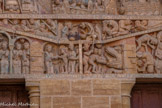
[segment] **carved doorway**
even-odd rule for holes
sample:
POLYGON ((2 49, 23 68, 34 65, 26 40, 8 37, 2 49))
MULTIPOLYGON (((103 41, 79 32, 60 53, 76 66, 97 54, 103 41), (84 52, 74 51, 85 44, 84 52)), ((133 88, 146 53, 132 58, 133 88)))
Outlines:
POLYGON ((28 94, 26 90, 25 89, 25 85, 23 84, 0 84, 0 108, 29 108, 29 103, 28 94))
POLYGON ((133 89, 131 95, 132 96, 131 99, 131 104, 132 102, 131 108, 162 108, 162 84, 158 83, 151 83, 153 84, 149 83, 150 84, 146 83, 138 83, 140 84, 136 84, 133 89))

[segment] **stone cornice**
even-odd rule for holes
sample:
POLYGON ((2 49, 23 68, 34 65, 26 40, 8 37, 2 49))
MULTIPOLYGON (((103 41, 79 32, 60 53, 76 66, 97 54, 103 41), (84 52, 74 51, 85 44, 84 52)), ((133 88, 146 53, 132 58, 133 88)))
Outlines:
POLYGON ((0 14, 0 19, 6 19, 4 18, 15 19, 32 19, 30 18, 37 19, 49 19, 47 18, 53 19, 64 20, 62 19, 71 20, 69 19, 74 20, 104 20, 111 19, 115 20, 128 19, 136 20, 141 19, 156 20, 162 20, 162 16, 153 16, 143 15, 145 16, 139 15, 101 15, 103 14, 99 15, 80 15, 64 14, 0 14))

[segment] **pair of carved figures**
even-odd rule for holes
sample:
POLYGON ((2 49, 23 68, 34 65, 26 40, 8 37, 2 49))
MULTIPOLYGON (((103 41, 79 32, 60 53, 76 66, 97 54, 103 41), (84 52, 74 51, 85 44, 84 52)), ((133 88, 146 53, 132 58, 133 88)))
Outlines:
POLYGON ((141 36, 143 37, 138 38, 137 43, 138 47, 137 45, 137 64, 138 68, 137 69, 139 73, 162 73, 162 32, 161 32, 157 33, 157 35, 153 36, 152 36, 148 34, 141 36))
POLYGON ((13 65, 12 63, 13 69, 13 73, 17 74, 21 74, 21 73, 25 74, 29 74, 30 64, 30 46, 29 42, 25 41, 27 40, 21 39, 15 43, 15 48, 13 50, 13 65))
POLYGON ((16 74, 21 74, 21 73, 25 74, 29 74, 30 64, 29 65, 30 53, 29 49, 30 47, 29 42, 25 41, 27 40, 21 39, 15 43, 14 49, 13 50, 9 50, 8 41, 3 38, 4 37, 0 37, 2 38, 0 42, 0 47, 1 45, 0 52, 0 70, 1 74, 9 74, 10 70, 9 72, 10 68, 9 67, 11 64, 10 65, 11 60, 12 59, 12 64, 13 73, 16 74), (12 54, 12 58, 11 58, 10 51, 12 54))
POLYGON ((17 31, 17 30, 19 31, 28 32, 39 35, 53 38, 53 37, 57 35, 57 21, 55 20, 50 19, 44 20, 37 20, 33 19, 25 20, 19 20, 15 19, 13 20, 7 19, 3 19, 0 23, 1 26, 10 28, 17 31))
POLYGON ((129 34, 134 32, 146 30, 148 27, 148 21, 146 20, 138 20, 134 21, 128 20, 121 20, 117 21, 113 20, 106 20, 104 21, 103 22, 103 39, 111 38, 123 35, 129 34))
POLYGON ((106 46, 101 45, 103 44, 94 44, 96 45, 87 43, 85 45, 84 43, 83 54, 83 63, 84 73, 121 73, 122 71, 122 47, 120 46, 111 47, 106 45, 106 46))
POLYGON ((35 0, 0 0, 0 4, 1 8, 0 6, 0 11, 4 13, 38 13, 38 8, 37 1, 35 0))
POLYGON ((45 59, 45 69, 46 73, 57 73, 55 74, 60 73, 78 73, 79 71, 79 56, 78 58, 79 53, 79 49, 73 44, 71 44, 67 47, 66 45, 62 45, 58 47, 58 46, 56 47, 55 45, 55 47, 50 44, 47 44, 45 47, 45 51, 44 55, 45 59))
POLYGON ((84 14, 88 13, 90 14, 101 13, 105 13, 106 9, 107 0, 53 0, 53 13, 65 13, 63 14, 67 13, 66 14, 72 13, 70 14, 84 14))

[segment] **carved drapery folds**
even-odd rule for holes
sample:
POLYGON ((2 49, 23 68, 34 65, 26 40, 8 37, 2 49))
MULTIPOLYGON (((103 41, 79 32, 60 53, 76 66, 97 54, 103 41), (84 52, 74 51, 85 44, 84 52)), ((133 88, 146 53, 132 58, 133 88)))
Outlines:
POLYGON ((3 33, 0 34, 0 73, 3 74, 29 74, 30 72, 30 44, 28 39, 26 38, 16 37, 12 37, 11 39, 11 36, 7 34, 6 35, 4 31, 3 33))
POLYGON ((12 50, 13 54, 13 59, 12 57, 13 61, 12 59, 13 63, 12 65, 13 67, 13 73, 16 74, 23 74, 21 73, 25 74, 29 74, 30 66, 30 45, 28 41, 24 39, 20 39, 16 41, 14 47, 13 52, 12 50))
POLYGON ((23 20, 25 19, 20 20, 16 19, 11 20, 9 19, 4 19, 0 21, 0 26, 3 27, 8 27, 6 28, 11 29, 15 31, 18 31, 30 33, 37 35, 38 35, 50 38, 56 38, 57 34, 57 21, 55 20, 50 19, 44 20, 29 19, 29 20, 27 19, 23 20))
POLYGON ((137 67, 138 65, 137 69, 139 73, 162 73, 162 31, 158 32, 154 32, 156 33, 142 35, 141 37, 137 38, 137 67))
POLYGON ((44 52, 45 66, 45 72, 50 74, 51 73, 56 73, 54 74, 61 73, 78 73, 79 71, 79 52, 78 45, 71 44, 67 45, 60 45, 46 44, 44 48, 44 52))
POLYGON ((71 43, 67 45, 63 45, 47 44, 44 47, 44 59, 45 69, 45 73, 49 74, 53 73, 58 74, 62 74, 66 73, 73 74, 80 74, 78 73, 91 74, 110 73, 122 73, 123 71, 123 47, 122 45, 112 46, 92 43, 91 42, 89 43, 84 43, 80 45, 84 48, 82 49, 78 49, 80 48, 78 44, 75 44, 71 43), (80 71, 84 70, 83 71, 83 72, 80 71), (82 56, 81 58, 79 57, 82 56))
POLYGON ((3 13, 38 13, 39 11, 39 7, 37 1, 38 0, 0 0, 0 12, 3 13))
POLYGON ((108 1, 110 0, 94 0, 96 1, 92 0, 61 0, 63 1, 59 0, 52 0, 52 5, 53 13, 56 14, 61 14, 59 13, 68 14, 117 14, 116 7, 116 1, 114 0, 108 1))
POLYGON ((9 64, 10 66, 9 59, 9 55, 10 57, 9 52, 9 42, 8 38, 1 34, 0 35, 0 70, 1 74, 8 74, 9 72, 9 64))

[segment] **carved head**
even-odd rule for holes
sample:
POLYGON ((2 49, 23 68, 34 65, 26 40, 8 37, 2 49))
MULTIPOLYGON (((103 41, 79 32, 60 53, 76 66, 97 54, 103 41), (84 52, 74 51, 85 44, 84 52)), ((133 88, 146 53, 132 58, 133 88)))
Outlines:
POLYGON ((146 20, 142 20, 141 23, 142 25, 147 26, 148 25, 148 21, 146 20))
POLYGON ((21 49, 21 44, 20 43, 16 43, 16 49, 19 50, 21 49))
POLYGON ((72 50, 74 50, 74 44, 70 43, 69 45, 69 49, 72 50))
POLYGON ((48 19, 46 20, 49 25, 52 25, 50 24, 54 21, 52 19, 48 19))
POLYGON ((33 19, 29 19, 30 24, 34 24, 35 22, 35 20, 33 19))
POLYGON ((25 42, 24 45, 24 49, 27 50, 31 47, 30 46, 28 42, 25 42))
POLYGON ((21 24, 23 25, 27 25, 27 24, 26 20, 21 20, 21 24))
POLYGON ((150 40, 150 44, 155 45, 159 44, 158 43, 158 40, 155 38, 150 40))
POLYGON ((15 19, 14 21, 13 19, 13 24, 16 25, 19 23, 19 20, 15 19))
POLYGON ((71 28, 72 27, 72 23, 70 22, 65 22, 65 26, 68 26, 66 27, 71 28))
POLYGON ((7 49, 8 45, 7 41, 3 41, 2 45, 2 49, 5 50, 7 49))
POLYGON ((52 46, 51 45, 47 45, 46 47, 46 51, 49 52, 53 51, 52 50, 52 46))

